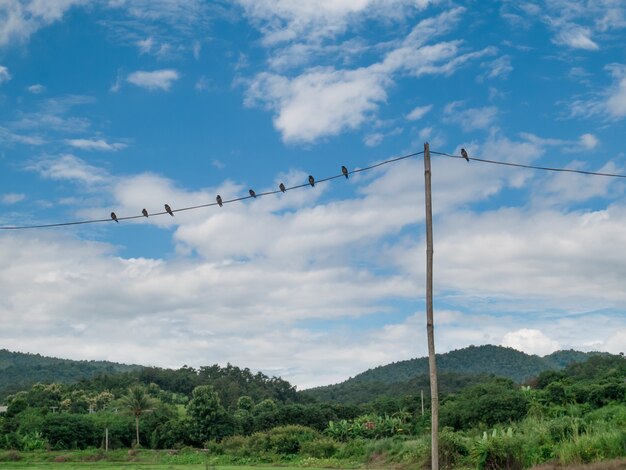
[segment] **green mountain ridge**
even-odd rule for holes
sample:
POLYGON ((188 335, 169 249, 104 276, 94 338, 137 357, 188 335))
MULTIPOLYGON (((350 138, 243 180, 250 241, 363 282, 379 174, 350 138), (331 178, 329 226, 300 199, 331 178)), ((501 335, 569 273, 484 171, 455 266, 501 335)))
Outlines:
MULTIPOLYGON (((592 356, 604 353, 585 353, 577 351, 558 351, 543 357, 529 355, 511 348, 489 345, 464 348, 436 356, 439 375, 439 388, 442 393, 450 393, 483 380, 491 374, 510 378, 520 383, 547 370, 559 370, 574 362, 582 362, 592 356)), ((138 371, 145 371, 149 376, 151 368, 139 365, 130 365, 104 361, 63 359, 28 353, 12 352, 0 348, 0 402, 9 395, 25 389, 38 382, 45 383, 56 382, 69 384, 101 375, 138 371)), ((424 357, 397 362, 368 370, 341 383, 301 391, 297 394, 307 400, 348 404, 365 403, 379 397, 390 396, 397 397, 429 390, 428 369, 428 358, 424 357)), ((171 370, 171 374, 177 375, 177 371, 171 370)), ((165 369, 161 375, 167 374, 165 369)))
MULTIPOLYGON (((585 361, 592 356, 606 354, 597 352, 588 353, 571 350, 557 351, 543 357, 528 354, 511 348, 492 345, 472 346, 436 355, 440 392, 449 393, 476 382, 489 375, 494 375, 509 378, 520 384, 548 370, 560 370, 573 363, 585 361)), ((392 396, 396 397, 411 393, 429 392, 429 372, 428 357, 422 357, 401 361, 367 370, 341 383, 308 389, 300 392, 313 400, 351 404, 365 403, 380 396, 392 396)))
POLYGON ((38 354, 12 352, 5 349, 0 349, 0 400, 13 393, 25 389, 38 382, 46 383, 50 382, 73 383, 85 378, 90 378, 97 375, 140 370, 144 366, 134 365, 129 365, 106 361, 73 360, 42 356, 38 354))

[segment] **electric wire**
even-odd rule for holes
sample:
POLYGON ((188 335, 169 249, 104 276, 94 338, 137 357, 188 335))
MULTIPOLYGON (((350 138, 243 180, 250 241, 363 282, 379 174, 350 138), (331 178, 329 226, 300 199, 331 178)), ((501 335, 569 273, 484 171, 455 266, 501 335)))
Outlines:
MULTIPOLYGON (((546 167, 509 162, 499 161, 467 156, 470 161, 476 161, 486 163, 523 168, 557 172, 565 172, 596 176, 612 177, 619 178, 626 178, 626 175, 622 174, 618 174, 598 172, 564 168, 546 167)), ((453 155, 441 152, 430 151, 431 154, 460 159, 465 159, 465 157, 458 155, 453 155)))
MULTIPOLYGON (((595 176, 619 178, 626 178, 626 175, 622 174, 599 172, 565 168, 549 167, 486 159, 468 156, 466 160, 512 167, 555 172, 564 172, 595 176)), ((4 231, 73 226, 107 222, 121 221, 146 218, 141 214, 128 216, 116 216, 115 220, 111 218, 97 219, 92 219, 77 221, 31 225, 0 226, 0 230, 4 231)), ((229 204, 249 199, 281 193, 310 186, 310 182, 300 184, 282 189, 273 190, 230 199, 222 200, 222 204, 229 204)), ((423 154, 423 150, 398 157, 393 158, 365 167, 352 170, 348 174, 353 174, 362 172, 423 154)), ((218 201, 179 208, 172 209, 172 213, 194 210, 219 205, 218 201)), ((315 180, 315 185, 326 182, 346 176, 342 173, 315 180)), ((466 159, 466 157, 431 150, 430 154, 459 159, 466 159)), ((168 211, 162 211, 149 214, 150 217, 166 215, 168 211)))
MULTIPOLYGON (((13 230, 20 230, 82 225, 107 222, 116 222, 137 219, 146 219, 143 214, 127 216, 116 216, 116 218, 95 219, 67 222, 32 225, 0 226, 0 230, 8 231, 13 230)), ((293 186, 286 187, 284 191, 280 189, 257 193, 253 196, 249 195, 226 200, 222 200, 222 204, 228 204, 259 197, 266 196, 310 186, 309 182, 293 186)), ((349 174, 353 174, 371 170, 378 167, 396 162, 423 154, 423 151, 417 152, 390 159, 365 167, 356 169, 349 171, 349 174)), ((171 209, 172 213, 194 210, 219 205, 218 201, 210 203, 171 209)), ((315 184, 323 183, 334 179, 346 177, 343 173, 315 180, 315 184)), ((168 215, 168 211, 162 211, 149 214, 150 217, 168 215)))

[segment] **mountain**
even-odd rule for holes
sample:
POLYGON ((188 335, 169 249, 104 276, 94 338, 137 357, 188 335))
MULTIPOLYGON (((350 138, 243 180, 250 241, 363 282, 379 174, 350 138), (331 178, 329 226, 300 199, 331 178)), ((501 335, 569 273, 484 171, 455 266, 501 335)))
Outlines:
POLYGON ((104 361, 79 361, 47 357, 36 354, 13 352, 0 348, 0 402, 9 395, 18 391, 23 390, 38 382, 50 382, 73 383, 85 378, 90 378, 100 374, 132 371, 142 369, 142 366, 134 365, 128 365, 104 361))
MULTIPOLYGON (((558 351, 543 357, 532 355, 510 348, 490 345, 474 346, 436 355, 439 387, 441 393, 449 393, 481 380, 486 376, 493 375, 509 378, 516 382, 521 383, 548 370, 561 370, 571 363, 584 362, 590 357, 602 353, 585 353, 571 350, 567 351, 558 351)), ((429 372, 428 357, 402 361, 370 369, 356 376, 338 384, 309 389, 301 392, 303 396, 315 400, 354 404, 366 403, 380 396, 402 396, 408 393, 415 394, 420 390, 429 391, 429 372)))

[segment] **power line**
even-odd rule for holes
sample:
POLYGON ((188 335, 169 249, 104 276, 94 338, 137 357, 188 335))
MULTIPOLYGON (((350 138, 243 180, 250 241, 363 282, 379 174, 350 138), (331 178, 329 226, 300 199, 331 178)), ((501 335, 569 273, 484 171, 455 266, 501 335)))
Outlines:
MULTIPOLYGON (((113 219, 113 212, 111 218, 99 219, 91 219, 79 221, 33 225, 11 226, 0 226, 0 230, 19 230, 81 225, 108 222, 116 222, 137 219, 142 219, 148 216, 143 214, 128 216, 116 216, 113 219)), ((314 185, 308 182, 294 186, 281 188, 277 190, 263 192, 221 201, 185 207, 170 210, 173 213, 194 210, 214 206, 238 202, 249 199, 275 194, 314 185)), ((386 160, 363 168, 358 168, 348 172, 348 174, 354 174, 370 170, 385 165, 393 163, 425 153, 421 151, 386 160)), ((327 177, 318 180, 314 180, 314 184, 323 183, 334 179, 346 177, 342 170, 340 174, 327 177)), ((167 215, 169 211, 163 211, 149 214, 150 217, 167 215)))
MULTIPOLYGON (((557 172, 566 172, 597 176, 621 178, 626 178, 626 175, 620 174, 607 173, 563 168, 545 167, 530 165, 508 162, 484 159, 475 157, 469 157, 468 155, 467 160, 500 165, 523 168, 557 172)), ((466 157, 458 155, 453 155, 441 152, 431 151, 431 154, 434 154, 447 157, 461 159, 466 159, 466 157)))
MULTIPOLYGON (((464 155, 454 155, 442 152, 430 151, 431 154, 470 161, 513 167, 546 171, 574 173, 586 175, 619 178, 626 178, 624 174, 607 173, 573 169, 552 167, 547 167, 486 159, 464 155)), ((17 230, 60 227, 129 220, 146 218, 146 214, 127 216, 116 216, 115 218, 93 219, 67 222, 31 225, 0 226, 0 230, 17 230)), ((313 185, 310 181, 297 185, 278 189, 225 200, 221 200, 221 205, 238 202, 249 199, 276 194, 313 185)), ((359 173, 416 156, 425 153, 421 151, 386 160, 363 168, 358 168, 348 172, 352 174, 359 173)), ((217 202, 208 203, 174 209, 170 209, 172 213, 194 210, 219 205, 217 202)), ((342 173, 313 181, 315 185, 346 176, 343 172, 342 173)), ((149 214, 150 217, 168 215, 166 211, 149 214)))

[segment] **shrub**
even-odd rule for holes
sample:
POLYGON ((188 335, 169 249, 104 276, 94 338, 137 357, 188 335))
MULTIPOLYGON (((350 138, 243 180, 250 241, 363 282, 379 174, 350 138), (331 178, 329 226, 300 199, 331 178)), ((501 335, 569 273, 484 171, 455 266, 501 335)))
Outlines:
POLYGON ((548 424, 548 431, 550 438, 555 444, 565 440, 569 440, 576 437, 585 432, 586 428, 586 424, 584 420, 580 418, 568 416, 564 416, 551 420, 548 424))
POLYGON ((97 447, 100 443, 100 430, 96 428, 92 419, 86 415, 81 415, 61 413, 56 413, 47 415, 42 425, 42 435, 50 444, 53 448, 58 449, 76 448, 83 449, 89 447, 97 447))
POLYGON ((0 453, 0 462, 13 462, 21 460, 22 457, 20 453, 14 450, 11 450, 7 452, 0 453))
POLYGON ((560 463, 568 465, 586 463, 620 457, 626 455, 626 431, 622 430, 611 430, 594 434, 587 434, 568 442, 564 442, 558 450, 558 456, 560 463))
POLYGON ((236 457, 248 457, 252 455, 249 448, 249 440, 251 439, 241 436, 231 436, 224 439, 220 444, 220 450, 216 449, 210 448, 210 452, 213 454, 218 454, 219 452, 236 457))
POLYGON ((525 467, 522 441, 518 438, 514 437, 511 432, 499 436, 494 429, 494 433, 490 436, 485 435, 481 438, 475 440, 470 451, 471 458, 479 470, 521 470, 525 467))
POLYGON ((447 429, 443 429, 439 436, 439 463, 441 469, 454 469, 460 467, 462 462, 466 461, 469 454, 469 446, 465 439, 459 434, 447 429))
POLYGON ((268 451, 278 454, 287 455, 295 454, 299 453, 302 443, 321 438, 321 434, 313 429, 302 426, 294 425, 288 425, 274 428, 268 432, 268 451))
POLYGON ((304 455, 316 458, 328 458, 333 457, 337 449, 337 445, 335 441, 329 438, 319 438, 309 441, 303 442, 301 446, 301 454, 304 455))

